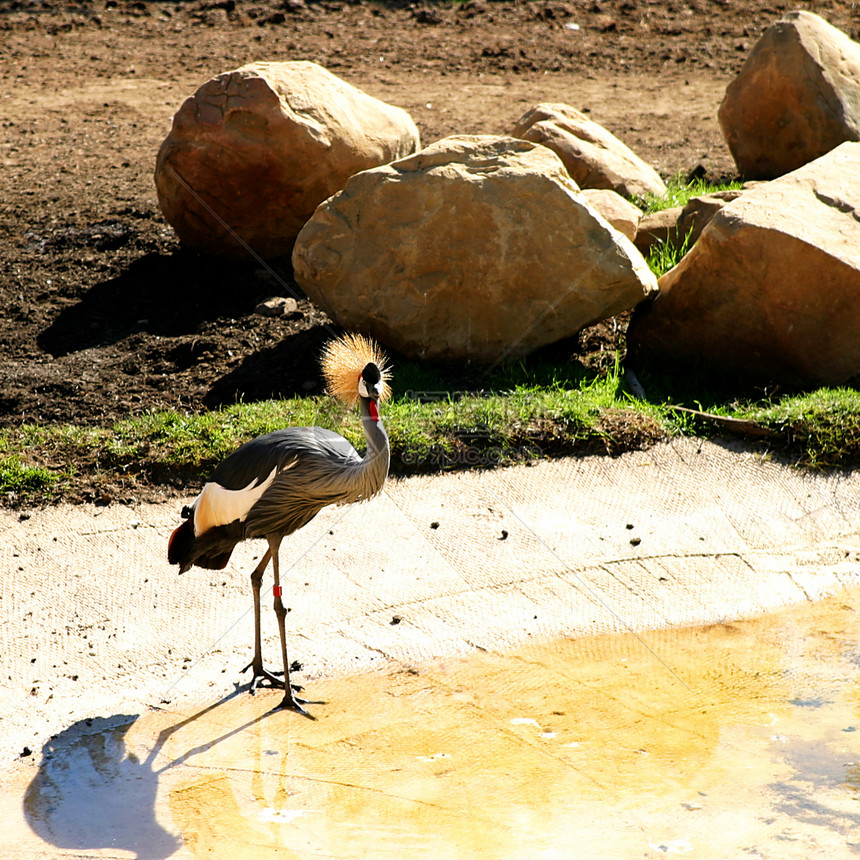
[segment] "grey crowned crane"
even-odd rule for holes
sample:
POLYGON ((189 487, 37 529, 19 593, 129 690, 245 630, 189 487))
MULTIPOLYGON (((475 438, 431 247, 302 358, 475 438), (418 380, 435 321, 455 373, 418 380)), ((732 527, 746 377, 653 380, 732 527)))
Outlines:
POLYGON ((283 602, 279 566, 279 548, 283 538, 310 522, 323 507, 367 500, 380 491, 388 474, 390 458, 389 440, 380 418, 378 403, 389 396, 387 360, 375 344, 360 335, 347 335, 326 345, 321 361, 328 393, 351 405, 358 401, 367 445, 363 458, 343 436, 321 427, 296 427, 274 431, 245 443, 218 465, 193 503, 182 510, 185 521, 171 534, 167 559, 183 573, 193 566, 219 571, 227 565, 235 545, 250 538, 264 538, 269 545, 251 576, 254 607, 254 656, 247 669, 252 669, 251 693, 263 682, 286 691, 280 706, 311 716, 303 706, 312 703, 297 697, 290 682, 285 626, 286 609, 283 602), (262 576, 271 559, 274 579, 274 609, 278 623, 284 672, 282 680, 264 668, 261 653, 260 596, 262 576))

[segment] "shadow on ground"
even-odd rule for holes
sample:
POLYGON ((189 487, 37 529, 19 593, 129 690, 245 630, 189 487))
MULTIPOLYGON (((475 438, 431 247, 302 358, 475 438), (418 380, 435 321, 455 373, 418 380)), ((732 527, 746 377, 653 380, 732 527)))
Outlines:
POLYGON ((44 744, 40 767, 24 796, 24 810, 29 825, 45 842, 58 848, 88 851, 108 848, 135 851, 138 857, 159 860, 171 856, 182 844, 180 839, 166 831, 156 819, 155 804, 158 786, 158 774, 151 766, 157 749, 144 762, 126 753, 124 737, 138 717, 134 715, 117 715, 112 717, 81 720, 44 744))
POLYGON ((64 309, 38 338, 38 345, 55 357, 108 343, 113 344, 136 332, 175 337, 198 332, 202 324, 217 319, 236 319, 250 314, 258 301, 273 293, 273 283, 285 294, 299 294, 290 274, 281 276, 273 267, 275 277, 260 278, 260 265, 202 256, 189 251, 181 250, 174 254, 148 253, 131 262, 120 275, 94 284, 80 300, 64 309))
POLYGON ((319 357, 325 344, 337 330, 329 325, 317 325, 312 328, 292 334, 279 343, 249 354, 236 366, 214 381, 204 399, 207 408, 215 408, 241 401, 250 402, 321 393, 323 387, 319 367, 319 357))
POLYGON ((135 852, 139 860, 163 860, 173 855, 183 844, 183 840, 166 830, 157 818, 157 801, 160 779, 167 771, 185 764, 190 759, 247 730, 278 710, 263 712, 216 737, 209 738, 156 768, 156 763, 167 741, 177 732, 201 719, 211 727, 212 713, 245 691, 237 691, 162 730, 142 760, 127 745, 126 736, 139 717, 135 715, 118 714, 111 717, 83 719, 44 743, 39 769, 26 791, 23 804, 25 817, 32 830, 45 842, 61 849, 90 851, 108 848, 135 852))

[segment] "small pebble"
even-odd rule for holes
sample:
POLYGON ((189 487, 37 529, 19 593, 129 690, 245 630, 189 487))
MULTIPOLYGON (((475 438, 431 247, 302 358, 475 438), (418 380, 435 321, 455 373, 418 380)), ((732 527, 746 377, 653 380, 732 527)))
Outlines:
POLYGON ((292 298, 276 296, 265 299, 254 308, 254 313, 258 315, 273 317, 292 314, 298 312, 298 306, 296 300, 292 298))

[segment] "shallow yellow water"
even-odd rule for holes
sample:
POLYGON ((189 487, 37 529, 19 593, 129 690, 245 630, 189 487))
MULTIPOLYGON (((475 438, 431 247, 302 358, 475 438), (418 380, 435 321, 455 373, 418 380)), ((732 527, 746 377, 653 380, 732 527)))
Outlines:
POLYGON ((328 703, 311 707, 318 721, 270 709, 280 698, 277 693, 239 694, 191 713, 157 711, 74 726, 55 740, 30 781, 24 801, 2 807, 19 817, 0 839, 17 846, 17 856, 206 857, 470 858, 641 857, 844 857, 860 851, 860 593, 846 594, 753 620, 691 629, 565 640, 404 670, 309 682, 307 693, 328 703))

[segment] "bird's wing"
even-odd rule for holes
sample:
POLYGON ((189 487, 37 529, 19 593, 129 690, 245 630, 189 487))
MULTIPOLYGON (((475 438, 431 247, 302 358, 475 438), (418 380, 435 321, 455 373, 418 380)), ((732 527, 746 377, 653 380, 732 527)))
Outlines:
MULTIPOLYGON (((239 520, 244 521, 248 513, 273 482, 279 470, 277 464, 263 481, 255 477, 246 487, 238 489, 229 489, 212 480, 206 484, 192 506, 194 513, 193 518, 194 532, 197 537, 212 528, 239 520)), ((298 461, 294 461, 283 468, 291 468, 298 461)))
POLYGON ((199 536, 210 529, 237 521, 244 522, 251 510, 276 481, 278 475, 293 469, 304 461, 317 460, 322 455, 327 462, 349 462, 352 458, 359 459, 351 445, 340 435, 320 427, 299 427, 275 431, 248 441, 219 464, 192 505, 194 533, 199 536))

